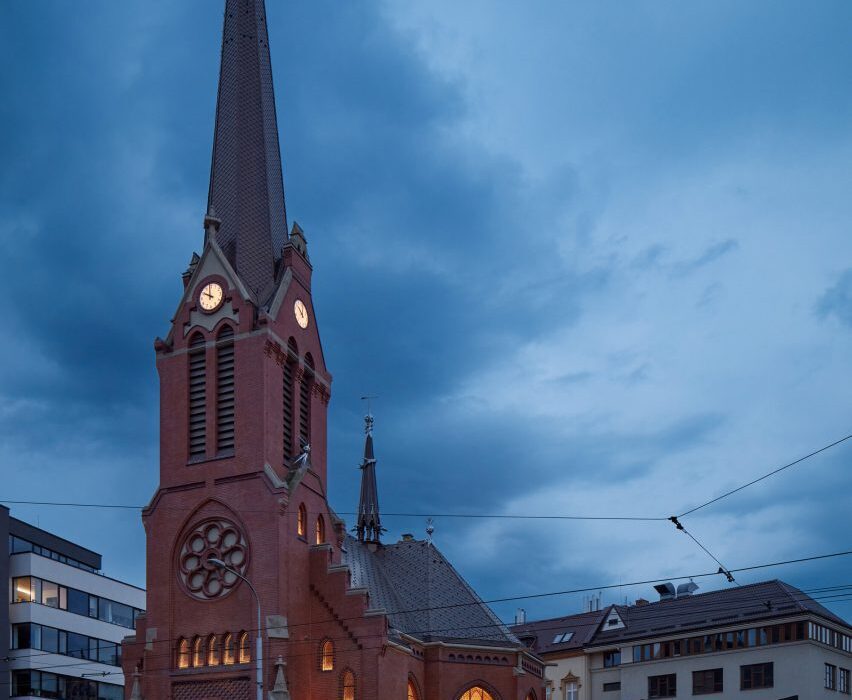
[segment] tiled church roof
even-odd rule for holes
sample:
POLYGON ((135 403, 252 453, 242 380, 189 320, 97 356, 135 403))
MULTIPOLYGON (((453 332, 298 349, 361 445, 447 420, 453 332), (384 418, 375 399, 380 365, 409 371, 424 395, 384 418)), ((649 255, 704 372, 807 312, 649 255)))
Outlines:
POLYGON ((352 576, 351 586, 368 588, 372 608, 383 608, 388 614, 391 631, 406 634, 424 641, 455 641, 492 646, 519 646, 520 642, 478 596, 435 546, 427 541, 405 540, 394 544, 374 546, 368 545, 351 536, 346 536, 343 560, 350 568, 352 576))
POLYGON ((257 296, 258 303, 264 303, 273 290, 277 265, 287 238, 287 228, 281 160, 279 147, 264 0, 228 0, 225 9, 220 75, 208 207, 208 214, 221 222, 215 239, 245 284, 257 296))

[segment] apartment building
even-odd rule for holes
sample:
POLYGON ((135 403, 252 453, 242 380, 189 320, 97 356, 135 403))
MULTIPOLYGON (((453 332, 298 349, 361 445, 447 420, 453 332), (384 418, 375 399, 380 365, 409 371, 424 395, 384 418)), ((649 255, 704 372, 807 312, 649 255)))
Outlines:
POLYGON ((6 667, 0 686, 0 698, 43 698, 101 700, 122 700, 124 696, 124 679, 121 668, 121 640, 134 629, 136 618, 145 608, 145 590, 100 574, 101 555, 10 516, 8 508, 0 506, 0 549, 0 585, 7 585, 9 605, 0 607, 0 626, 9 632, 0 636, 0 658, 6 667))

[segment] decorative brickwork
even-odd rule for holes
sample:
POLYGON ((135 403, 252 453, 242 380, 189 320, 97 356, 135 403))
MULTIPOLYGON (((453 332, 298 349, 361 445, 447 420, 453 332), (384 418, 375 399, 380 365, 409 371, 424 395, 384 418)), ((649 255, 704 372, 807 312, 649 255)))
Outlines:
POLYGON ((248 564, 248 545, 245 536, 237 525, 225 518, 214 518, 202 521, 187 535, 179 554, 178 570, 180 579, 188 593, 194 597, 205 600, 215 599, 227 595, 240 578, 231 571, 224 571, 210 562, 211 557, 220 560, 239 573, 244 573, 248 564))
POLYGON ((238 678, 236 679, 177 682, 172 684, 172 696, 174 700, 250 700, 253 696, 253 689, 248 678, 238 678))

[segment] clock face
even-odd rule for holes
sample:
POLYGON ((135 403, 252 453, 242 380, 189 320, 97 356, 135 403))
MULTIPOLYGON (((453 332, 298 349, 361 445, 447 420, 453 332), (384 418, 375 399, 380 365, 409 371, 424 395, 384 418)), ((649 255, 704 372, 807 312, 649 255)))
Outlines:
POLYGON ((210 282, 203 287, 199 295, 198 303, 202 310, 209 313, 215 311, 222 304, 224 297, 224 292, 222 286, 215 282, 210 282))
POLYGON ((309 319, 308 316, 308 312, 304 303, 300 300, 296 300, 294 307, 294 312, 297 322, 302 329, 307 328, 309 319))

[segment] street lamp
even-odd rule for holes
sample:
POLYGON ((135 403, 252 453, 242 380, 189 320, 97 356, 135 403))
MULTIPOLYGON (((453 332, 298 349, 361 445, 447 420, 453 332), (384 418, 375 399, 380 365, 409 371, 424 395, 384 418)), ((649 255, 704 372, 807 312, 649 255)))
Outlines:
POLYGON ((244 576, 220 559, 211 556, 207 561, 219 569, 227 571, 235 575, 246 583, 254 596, 257 605, 256 650, 256 670, 257 700, 263 700, 263 656, 262 637, 261 614, 260 599, 255 589, 250 581, 244 576))

